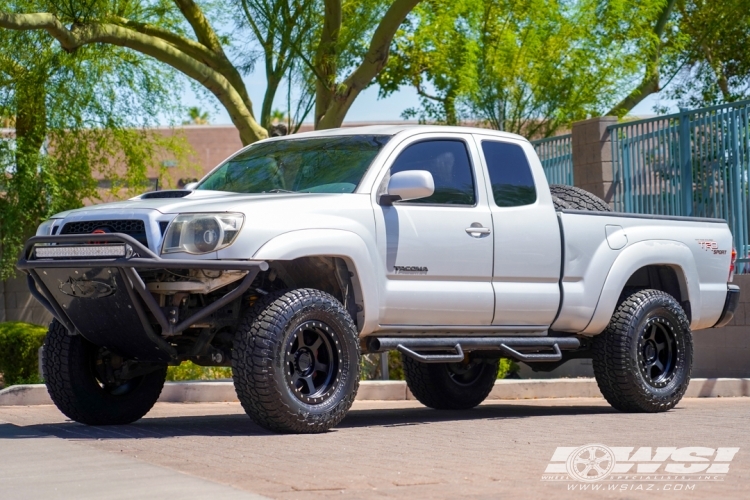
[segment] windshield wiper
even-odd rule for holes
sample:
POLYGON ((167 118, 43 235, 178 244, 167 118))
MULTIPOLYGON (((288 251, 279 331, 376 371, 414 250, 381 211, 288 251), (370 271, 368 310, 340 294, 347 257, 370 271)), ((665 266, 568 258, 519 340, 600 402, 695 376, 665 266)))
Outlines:
POLYGON ((266 193, 296 193, 296 191, 289 190, 276 188, 274 189, 269 190, 265 191, 262 192, 266 193))

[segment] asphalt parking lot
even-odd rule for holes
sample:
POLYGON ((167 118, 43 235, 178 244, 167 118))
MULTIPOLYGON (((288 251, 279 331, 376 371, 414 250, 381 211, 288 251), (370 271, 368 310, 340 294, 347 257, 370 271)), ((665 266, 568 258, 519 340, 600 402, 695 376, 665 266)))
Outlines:
POLYGON ((675 410, 661 414, 623 414, 613 411, 601 398, 554 400, 493 401, 467 412, 436 412, 411 401, 385 402, 357 402, 341 426, 323 435, 273 435, 254 425, 236 403, 179 404, 159 403, 147 417, 133 425, 120 427, 87 427, 66 420, 53 406, 0 407, 0 497, 4 499, 49 498, 105 499, 146 497, 203 498, 392 498, 747 498, 750 490, 750 439, 747 427, 750 410, 750 398, 685 399, 675 410), (574 480, 564 475, 544 473, 565 468, 565 454, 574 448, 596 443, 615 450, 617 464, 624 468, 623 459, 654 473, 630 476, 612 474, 595 481, 574 480), (674 473, 702 469, 703 473, 674 473))

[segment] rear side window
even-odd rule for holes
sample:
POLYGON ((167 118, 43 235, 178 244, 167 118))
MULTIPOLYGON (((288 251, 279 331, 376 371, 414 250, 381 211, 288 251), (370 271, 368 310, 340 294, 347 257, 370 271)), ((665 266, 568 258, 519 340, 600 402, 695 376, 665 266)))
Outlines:
POLYGON ((500 207, 511 207, 531 204, 536 201, 536 190, 530 167, 523 149, 518 145, 509 143, 490 141, 482 141, 482 148, 489 173, 495 204, 500 207))
POLYGON ((463 205, 474 205, 476 201, 474 180, 470 161, 465 143, 460 140, 429 140, 410 145, 402 151, 392 166, 390 171, 391 175, 399 172, 411 170, 426 170, 432 174, 436 190, 432 196, 416 200, 411 200, 405 203, 463 205))

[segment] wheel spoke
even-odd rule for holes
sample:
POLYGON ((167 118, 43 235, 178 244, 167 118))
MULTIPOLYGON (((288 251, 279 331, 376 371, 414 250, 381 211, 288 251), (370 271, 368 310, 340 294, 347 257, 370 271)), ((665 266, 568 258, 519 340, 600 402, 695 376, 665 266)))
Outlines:
POLYGON ((655 367, 662 373, 664 372, 664 366, 662 362, 657 358, 653 363, 653 364, 650 366, 655 367))
POLYGON ((322 338, 319 335, 317 339, 310 347, 310 349, 314 352, 316 352, 323 342, 322 338))
POLYGON ((310 395, 314 393, 315 393, 315 387, 311 375, 309 375, 305 377, 301 377, 302 380, 304 380, 308 388, 309 393, 308 394, 310 395))
POLYGON ((597 462, 597 464, 593 464, 593 468, 601 475, 605 474, 607 472, 606 469, 602 468, 597 462))
POLYGON ((317 361, 315 362, 314 371, 325 373, 329 372, 328 371, 328 365, 317 361))
POLYGON ((297 333, 298 346, 297 347, 298 350, 303 347, 306 346, 304 338, 304 331, 300 328, 297 333))

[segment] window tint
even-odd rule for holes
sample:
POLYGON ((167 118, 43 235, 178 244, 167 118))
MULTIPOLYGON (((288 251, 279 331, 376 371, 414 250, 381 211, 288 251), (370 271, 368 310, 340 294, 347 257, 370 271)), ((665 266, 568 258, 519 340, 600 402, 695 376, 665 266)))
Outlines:
POLYGON ((465 143, 459 140, 433 140, 421 142, 408 146, 399 156, 391 168, 391 175, 400 172, 411 170, 426 170, 432 174, 435 186, 435 193, 429 197, 411 201, 407 203, 470 205, 475 205, 475 192, 473 175, 465 143))
POLYGON ((497 206, 504 207, 520 206, 534 203, 536 199, 536 190, 529 164, 522 148, 518 145, 509 143, 489 141, 482 141, 482 147, 490 177, 494 199, 497 206))
POLYGON ((365 135, 356 135, 306 139, 287 139, 256 144, 226 162, 201 182, 197 190, 216 190, 243 193, 282 192, 289 191, 315 193, 352 193, 375 157, 389 140, 391 136, 365 135))

